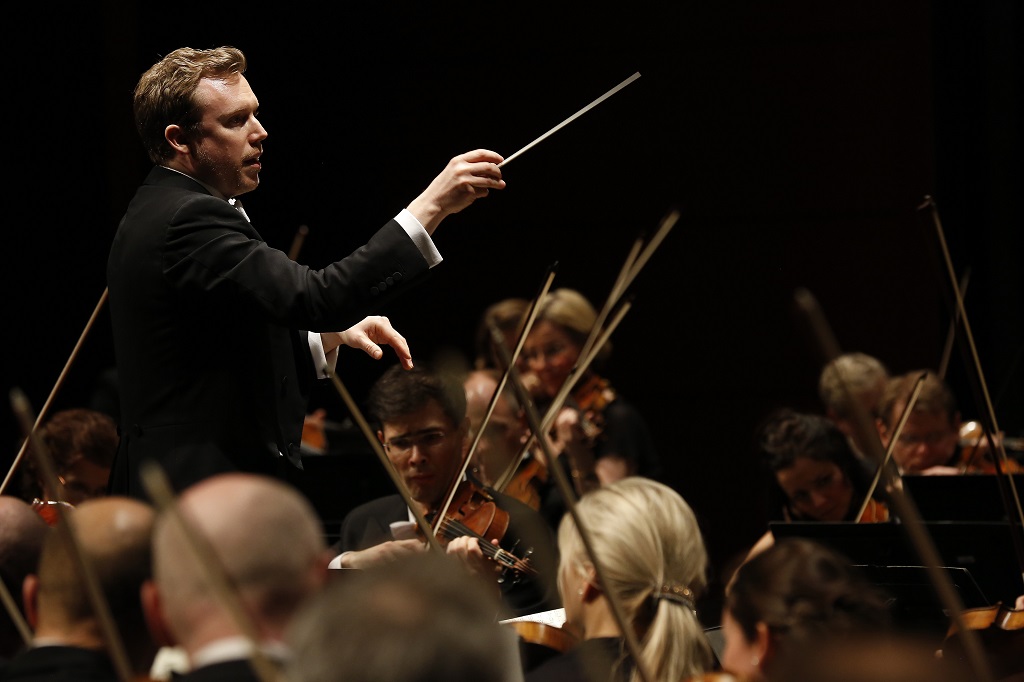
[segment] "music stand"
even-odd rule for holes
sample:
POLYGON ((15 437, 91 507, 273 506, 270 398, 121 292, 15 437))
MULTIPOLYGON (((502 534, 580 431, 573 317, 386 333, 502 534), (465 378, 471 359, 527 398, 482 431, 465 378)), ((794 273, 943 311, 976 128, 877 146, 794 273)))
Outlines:
MULTIPOLYGON (((889 610, 897 627, 904 631, 934 638, 936 645, 941 644, 948 630, 950 617, 935 591, 926 568, 922 566, 887 566, 857 565, 870 584, 883 592, 888 598, 889 610)), ((988 606, 980 587, 966 569, 955 567, 943 567, 966 609, 988 606)))
MULTIPOLYGON (((1006 521, 1007 510, 1003 503, 999 487, 1000 482, 995 475, 981 474, 971 474, 955 476, 937 476, 908 474, 901 477, 904 489, 910 498, 914 500, 922 519, 926 521, 1006 521)), ((1014 474, 1014 484, 1018 490, 1024 492, 1024 474, 1014 474)))
MULTIPOLYGON (((1011 526, 1006 522, 924 522, 925 530, 931 537, 944 567, 962 569, 971 576, 971 581, 960 580, 966 590, 973 603, 978 596, 969 583, 974 582, 980 593, 980 605, 990 605, 998 601, 1012 604, 1018 595, 1024 592, 1024 583, 1015 561, 1011 541, 1011 526)), ((832 548, 845 556, 855 565, 885 567, 920 566, 921 560, 900 523, 882 523, 770 522, 769 528, 776 540, 791 537, 805 538, 832 548)))

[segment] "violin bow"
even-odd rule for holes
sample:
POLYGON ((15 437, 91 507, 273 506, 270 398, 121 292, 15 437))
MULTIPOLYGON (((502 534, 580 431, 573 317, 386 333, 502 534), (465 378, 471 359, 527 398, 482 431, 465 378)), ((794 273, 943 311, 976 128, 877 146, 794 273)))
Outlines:
POLYGON ((643 236, 638 237, 629 253, 597 318, 589 336, 582 349, 580 355, 585 358, 595 342, 599 332, 611 311, 622 296, 677 222, 679 217, 679 211, 673 208, 661 221, 658 229, 645 247, 643 243, 643 236))
POLYGON ((193 524, 189 522, 175 504, 175 497, 164 470, 154 460, 147 460, 140 465, 140 477, 148 495, 160 513, 166 513, 182 534, 209 581, 210 587, 241 633, 251 646, 251 657, 249 661, 254 672, 261 682, 276 682, 278 674, 274 665, 260 647, 260 637, 255 625, 246 613, 245 608, 226 570, 209 541, 193 524))
MULTIPOLYGON (((81 578, 117 676, 121 682, 131 682, 133 676, 124 645, 111 614, 110 608, 103 593, 92 561, 85 555, 78 537, 75 532, 75 520, 72 514, 65 514, 62 505, 57 505, 59 520, 53 529, 58 533, 72 557, 75 567, 81 578)), ((63 497, 51 452, 35 430, 28 399, 20 389, 14 388, 10 395, 11 404, 27 440, 31 440, 40 470, 47 487, 58 492, 58 498, 63 497)))
POLYGON ((342 398, 350 412, 351 416, 358 425, 398 491, 413 515, 417 525, 432 548, 444 553, 433 530, 411 495, 409 491, 385 452, 382 445, 349 392, 335 372, 330 372, 330 377, 336 389, 342 398))
MULTIPOLYGON (((936 374, 940 379, 945 380, 956 334, 956 326, 959 322, 960 316, 958 310, 950 321, 950 323, 945 343, 936 374)), ((962 277, 959 285, 959 289, 961 297, 965 296, 970 277, 970 269, 968 268, 962 277)))
POLYGON ((1022 579, 1024 581, 1024 549, 1021 545, 1020 533, 1024 531, 1024 513, 1012 474, 1007 470, 1008 460, 1003 443, 992 436, 1000 432, 994 408, 986 382, 960 289, 957 285, 956 277, 936 204, 931 196, 926 195, 918 210, 929 209, 948 276, 951 283, 955 300, 955 313, 959 316, 961 324, 956 326, 968 343, 960 345, 970 353, 969 374, 976 399, 980 396, 979 403, 983 405, 981 424, 990 446, 997 456, 994 460, 1002 500, 1010 518, 1011 532, 1014 523, 1018 523, 1019 531, 1011 534, 1022 579), (1007 499, 1004 486, 1008 487, 1011 493, 1016 513, 1016 521, 1013 520, 1013 514, 1007 499))
MULTIPOLYGON (((922 373, 915 381, 910 395, 895 428, 890 436, 889 443, 886 448, 884 458, 879 466, 853 521, 858 522, 863 515, 876 489, 885 468, 889 465, 895 446, 910 415, 922 389, 923 381, 928 373, 922 373)), ((850 400, 852 396, 847 395, 845 399, 850 400)), ((845 390, 845 383, 841 385, 845 390)))
MULTIPOLYGON (((578 361, 563 384, 545 415, 543 421, 539 421, 540 431, 536 430, 533 424, 530 425, 531 431, 523 448, 523 452, 529 449, 534 442, 541 443, 546 443, 546 438, 538 438, 537 433, 545 434, 551 427, 559 411, 564 404, 579 378, 584 374, 633 304, 627 300, 620 305, 612 319, 594 344, 590 352, 582 361, 578 361)), ((559 468, 554 465, 555 460, 549 459, 549 469, 559 468)), ((546 458, 550 453, 550 448, 543 448, 546 458)))
MULTIPOLYGON (((636 636, 622 606, 618 595, 609 589, 610 583, 606 578, 607 572, 595 552, 590 533, 578 513, 573 489, 561 466, 551 466, 558 487, 565 502, 567 511, 571 516, 580 535, 581 540, 594 568, 598 582, 607 598, 616 622, 622 633, 628 650, 633 660, 640 678, 645 682, 655 682, 641 656, 641 650, 636 636)), ((528 421, 534 433, 540 432, 541 424, 528 390, 524 386, 518 371, 510 361, 507 350, 504 345, 502 332, 492 322, 490 329, 492 337, 498 347, 500 356, 507 369, 513 387, 524 407, 528 421)), ((537 440, 549 461, 554 462, 553 454, 546 439, 542 438, 537 440)))
MULTIPOLYGON (((542 434, 547 432, 578 381, 585 373, 590 364, 607 341, 615 327, 630 307, 631 303, 621 305, 608 329, 603 329, 606 320, 622 296, 679 219, 679 211, 673 208, 661 221, 655 234, 645 246, 642 235, 636 239, 614 283, 607 299, 599 312, 574 366, 541 420, 542 434)), ((537 437, 536 432, 532 432, 514 462, 517 467, 537 437)), ((507 485, 516 468, 510 467, 500 479, 501 485, 495 488, 500 491, 507 485)))
POLYGON ((47 415, 57 393, 63 384, 71 366, 77 357, 89 332, 92 328, 109 295, 109 290, 105 288, 70 355, 56 381, 48 397, 37 416, 29 434, 25 438, 8 472, 0 486, 0 495, 3 493, 25 454, 30 440, 31 433, 35 433, 47 415))
POLYGON ((3 603, 4 608, 17 630, 19 635, 26 646, 31 645, 32 633, 31 629, 19 610, 16 602, 4 582, 0 580, 0 599, 3 603))
MULTIPOLYGON (((890 491, 890 500, 918 556, 922 561, 932 584, 943 606, 950 616, 958 632, 964 633, 964 650, 978 680, 985 682, 993 682, 993 675, 976 633, 966 629, 963 617, 964 607, 949 576, 941 568, 941 558, 914 502, 902 487, 893 485, 890 491)), ((833 360, 841 354, 839 346, 814 296, 807 289, 798 289, 795 294, 797 306, 808 322, 826 362, 833 360)), ((855 434, 859 439, 868 455, 881 465, 885 456, 876 430, 866 409, 859 401, 851 400, 855 434)), ((851 396, 852 392, 846 385, 843 376, 838 376, 845 395, 851 396)))
MULTIPOLYGON (((456 477, 445 499, 435 527, 435 534, 439 528, 455 496, 458 487, 470 463, 498 401, 508 382, 508 372, 506 368, 489 401, 485 414, 475 434, 460 471, 456 477)), ((556 260, 548 269, 543 282, 537 295, 532 301, 519 325, 518 339, 510 359, 513 364, 517 361, 539 311, 540 304, 550 289, 558 264, 556 260)), ((501 487, 496 486, 496 490, 503 490, 511 476, 525 457, 525 450, 512 460, 497 480, 502 482, 501 487)))

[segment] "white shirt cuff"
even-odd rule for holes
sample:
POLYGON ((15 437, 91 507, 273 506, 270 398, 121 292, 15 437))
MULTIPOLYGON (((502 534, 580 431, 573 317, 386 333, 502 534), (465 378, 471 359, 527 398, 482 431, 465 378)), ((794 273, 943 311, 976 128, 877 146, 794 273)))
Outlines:
POLYGON ((325 354, 321 335, 316 332, 307 332, 307 338, 310 351, 316 371, 316 375, 318 379, 324 379, 328 378, 335 372, 338 356, 338 349, 336 348, 325 354))
POLYGON ((346 569, 342 564, 343 557, 352 552, 344 552, 336 556, 329 562, 328 567, 330 569, 352 570, 350 569, 346 569))
POLYGON ((428 264, 429 268, 433 268, 443 260, 431 238, 415 216, 406 209, 402 209, 395 219, 402 227, 419 250, 428 264))

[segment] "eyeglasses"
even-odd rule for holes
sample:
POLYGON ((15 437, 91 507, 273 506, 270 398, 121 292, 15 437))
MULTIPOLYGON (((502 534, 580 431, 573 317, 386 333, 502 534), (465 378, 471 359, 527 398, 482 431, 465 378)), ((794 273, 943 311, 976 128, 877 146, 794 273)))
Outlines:
POLYGON ((418 447, 422 450, 434 450, 444 443, 449 434, 442 430, 430 430, 425 432, 392 438, 391 440, 384 443, 384 448, 389 454, 398 455, 405 455, 412 451, 413 447, 418 447))
POLYGON ((933 445, 947 439, 958 436, 953 430, 947 431, 935 431, 925 434, 920 435, 908 434, 901 434, 898 439, 899 444, 909 447, 914 447, 922 444, 929 445, 933 445))

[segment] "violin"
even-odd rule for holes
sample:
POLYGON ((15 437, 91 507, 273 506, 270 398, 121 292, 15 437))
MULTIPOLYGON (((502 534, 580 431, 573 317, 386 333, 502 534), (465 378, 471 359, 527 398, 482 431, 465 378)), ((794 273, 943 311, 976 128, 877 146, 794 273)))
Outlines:
POLYGON ((574 393, 569 404, 579 410, 581 414, 581 426, 592 444, 604 429, 603 412, 607 405, 616 399, 616 393, 607 380, 595 374, 591 376, 574 393))
POLYGON ((536 511, 540 509, 541 503, 541 488, 548 481, 549 473, 545 464, 535 456, 531 456, 519 466, 503 492, 508 495, 522 502, 536 511))
POLYGON ((858 523, 871 523, 884 522, 889 520, 889 509, 884 503, 872 498, 869 501, 864 511, 856 521, 858 523))
MULTIPOLYGON (((974 632, 981 640, 987 657, 993 669, 994 675, 999 679, 1024 671, 1024 609, 1009 608, 1000 602, 995 605, 965 610, 961 614, 965 628, 974 632)), ((961 635, 954 622, 950 627, 942 647, 942 657, 958 658, 963 655, 961 635)))
POLYGON ((42 500, 37 498, 32 501, 31 506, 48 525, 52 527, 58 523, 61 517, 61 511, 66 512, 75 508, 70 503, 60 500, 42 500))
MULTIPOLYGON (((993 474, 998 473, 995 459, 996 455, 985 438, 983 428, 978 421, 968 421, 961 426, 959 433, 961 451, 955 464, 965 473, 972 473, 993 474)), ((1005 450, 1024 451, 1024 438, 1005 438, 998 436, 1005 450)), ((1001 463, 1004 473, 1024 473, 1024 465, 1014 459, 1008 457, 1005 463, 1001 463)))
POLYGON ((595 471, 595 458, 592 450, 603 433, 605 427, 604 410, 616 397, 616 393, 607 380, 595 374, 591 374, 565 403, 565 407, 576 410, 578 417, 578 425, 584 435, 583 448, 571 447, 563 449, 569 463, 576 494, 581 495, 599 484, 595 471))
MULTIPOLYGON (((481 486, 468 479, 459 483, 439 530, 439 540, 444 547, 453 539, 468 536, 476 539, 483 554, 501 567, 504 573, 511 572, 515 580, 528 576, 536 576, 537 572, 528 561, 533 549, 527 549, 527 558, 520 558, 509 551, 492 544, 492 540, 501 541, 508 528, 510 514, 498 507, 492 495, 481 486)), ((432 524, 436 513, 427 517, 432 524)))

